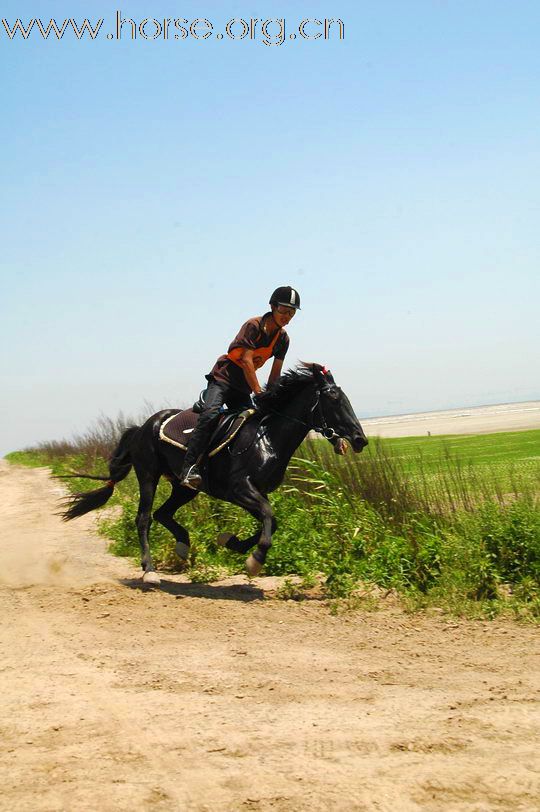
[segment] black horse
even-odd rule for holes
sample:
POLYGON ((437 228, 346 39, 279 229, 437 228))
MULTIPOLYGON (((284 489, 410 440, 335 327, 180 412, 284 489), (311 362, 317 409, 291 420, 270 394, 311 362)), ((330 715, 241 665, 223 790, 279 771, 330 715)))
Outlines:
MULTIPOLYGON (((261 529, 244 541, 233 535, 222 534, 220 541, 230 550, 244 554, 256 545, 257 549, 247 559, 246 566, 250 575, 256 575, 264 564, 277 525, 267 495, 280 485, 292 455, 312 428, 333 443, 336 453, 344 454, 348 443, 359 453, 368 442, 346 395, 336 384, 331 373, 318 364, 303 364, 295 370, 287 372, 272 386, 256 397, 257 412, 241 429, 227 449, 208 459, 202 489, 210 495, 242 507, 262 523, 261 529)), ((109 464, 109 478, 90 475, 81 475, 91 479, 107 480, 105 487, 71 496, 62 518, 70 520, 104 505, 113 493, 115 484, 124 479, 133 465, 139 483, 140 497, 136 522, 142 554, 143 581, 159 584, 159 578, 154 569, 148 538, 156 489, 162 475, 171 481, 172 495, 153 513, 153 518, 169 530, 176 540, 176 551, 180 558, 187 559, 189 551, 189 533, 173 518, 176 511, 195 497, 197 492, 182 486, 174 473, 181 470, 183 454, 181 450, 159 439, 160 424, 179 410, 162 410, 151 417, 140 427, 128 428, 122 436, 109 464)))

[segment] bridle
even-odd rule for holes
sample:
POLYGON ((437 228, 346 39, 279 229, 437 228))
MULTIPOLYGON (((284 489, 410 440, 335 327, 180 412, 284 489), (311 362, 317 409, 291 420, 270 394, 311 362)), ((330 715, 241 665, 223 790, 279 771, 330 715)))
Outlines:
POLYGON ((307 422, 291 415, 284 415, 283 413, 272 410, 268 413, 286 418, 288 420, 299 423, 308 429, 308 431, 314 431, 320 434, 327 440, 339 439, 340 435, 331 427, 328 426, 320 400, 321 395, 332 390, 332 387, 326 383, 322 386, 317 388, 315 401, 310 410, 310 415, 312 415, 312 422, 307 422), (315 413, 318 408, 319 411, 321 426, 316 425, 315 413))
POLYGON ((320 434, 328 440, 339 439, 340 435, 338 435, 333 428, 327 425, 320 399, 321 394, 331 390, 332 387, 326 384, 323 387, 317 388, 316 398, 315 402, 310 411, 310 412, 314 417, 316 408, 319 408, 320 420, 323 426, 316 426, 313 420, 312 426, 308 426, 309 430, 313 430, 320 434))
POLYGON ((327 383, 317 388, 315 401, 310 409, 311 421, 307 422, 291 415, 286 415, 281 412, 270 409, 262 419, 258 429, 254 437, 247 447, 235 452, 230 446, 228 450, 231 456, 238 456, 244 453, 252 447, 266 432, 265 422, 271 415, 279 416, 302 425, 309 431, 314 431, 330 441, 340 439, 340 435, 331 427, 328 426, 320 400, 321 394, 331 391, 333 387, 327 383), (318 408, 319 414, 320 426, 316 424, 315 412, 318 408))

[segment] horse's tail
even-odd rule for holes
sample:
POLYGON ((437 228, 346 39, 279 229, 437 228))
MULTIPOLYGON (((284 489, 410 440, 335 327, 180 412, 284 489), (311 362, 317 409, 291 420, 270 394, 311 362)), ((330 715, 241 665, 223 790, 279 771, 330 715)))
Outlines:
POLYGON ((118 445, 109 462, 109 477, 77 473, 62 476, 58 478, 85 478, 107 482, 105 486, 95 490, 73 494, 64 501, 61 516, 65 522, 83 515, 106 504, 112 495, 116 484, 124 479, 132 468, 132 462, 130 449, 132 437, 140 428, 136 426, 127 429, 122 435, 118 445))

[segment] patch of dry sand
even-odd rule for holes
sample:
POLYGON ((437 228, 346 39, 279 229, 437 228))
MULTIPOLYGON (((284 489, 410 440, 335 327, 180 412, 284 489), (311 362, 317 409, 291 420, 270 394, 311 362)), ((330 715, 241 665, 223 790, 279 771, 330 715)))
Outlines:
POLYGON ((540 401, 506 404, 404 415, 366 419, 361 421, 365 432, 369 436, 393 437, 416 436, 436 435, 455 434, 478 434, 536 429, 540 429, 540 401))

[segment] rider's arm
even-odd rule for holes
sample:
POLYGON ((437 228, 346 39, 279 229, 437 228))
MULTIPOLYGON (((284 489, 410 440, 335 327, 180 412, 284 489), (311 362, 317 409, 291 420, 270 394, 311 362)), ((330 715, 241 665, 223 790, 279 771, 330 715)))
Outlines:
POLYGON ((253 354, 254 350, 249 349, 245 349, 242 353, 238 360, 238 362, 244 373, 247 382, 251 389, 255 394, 259 394, 262 390, 257 378, 253 358, 253 354))
POLYGON ((273 384, 274 382, 278 380, 281 374, 281 370, 283 365, 283 359, 274 358, 273 364, 271 370, 268 380, 269 385, 273 384))

